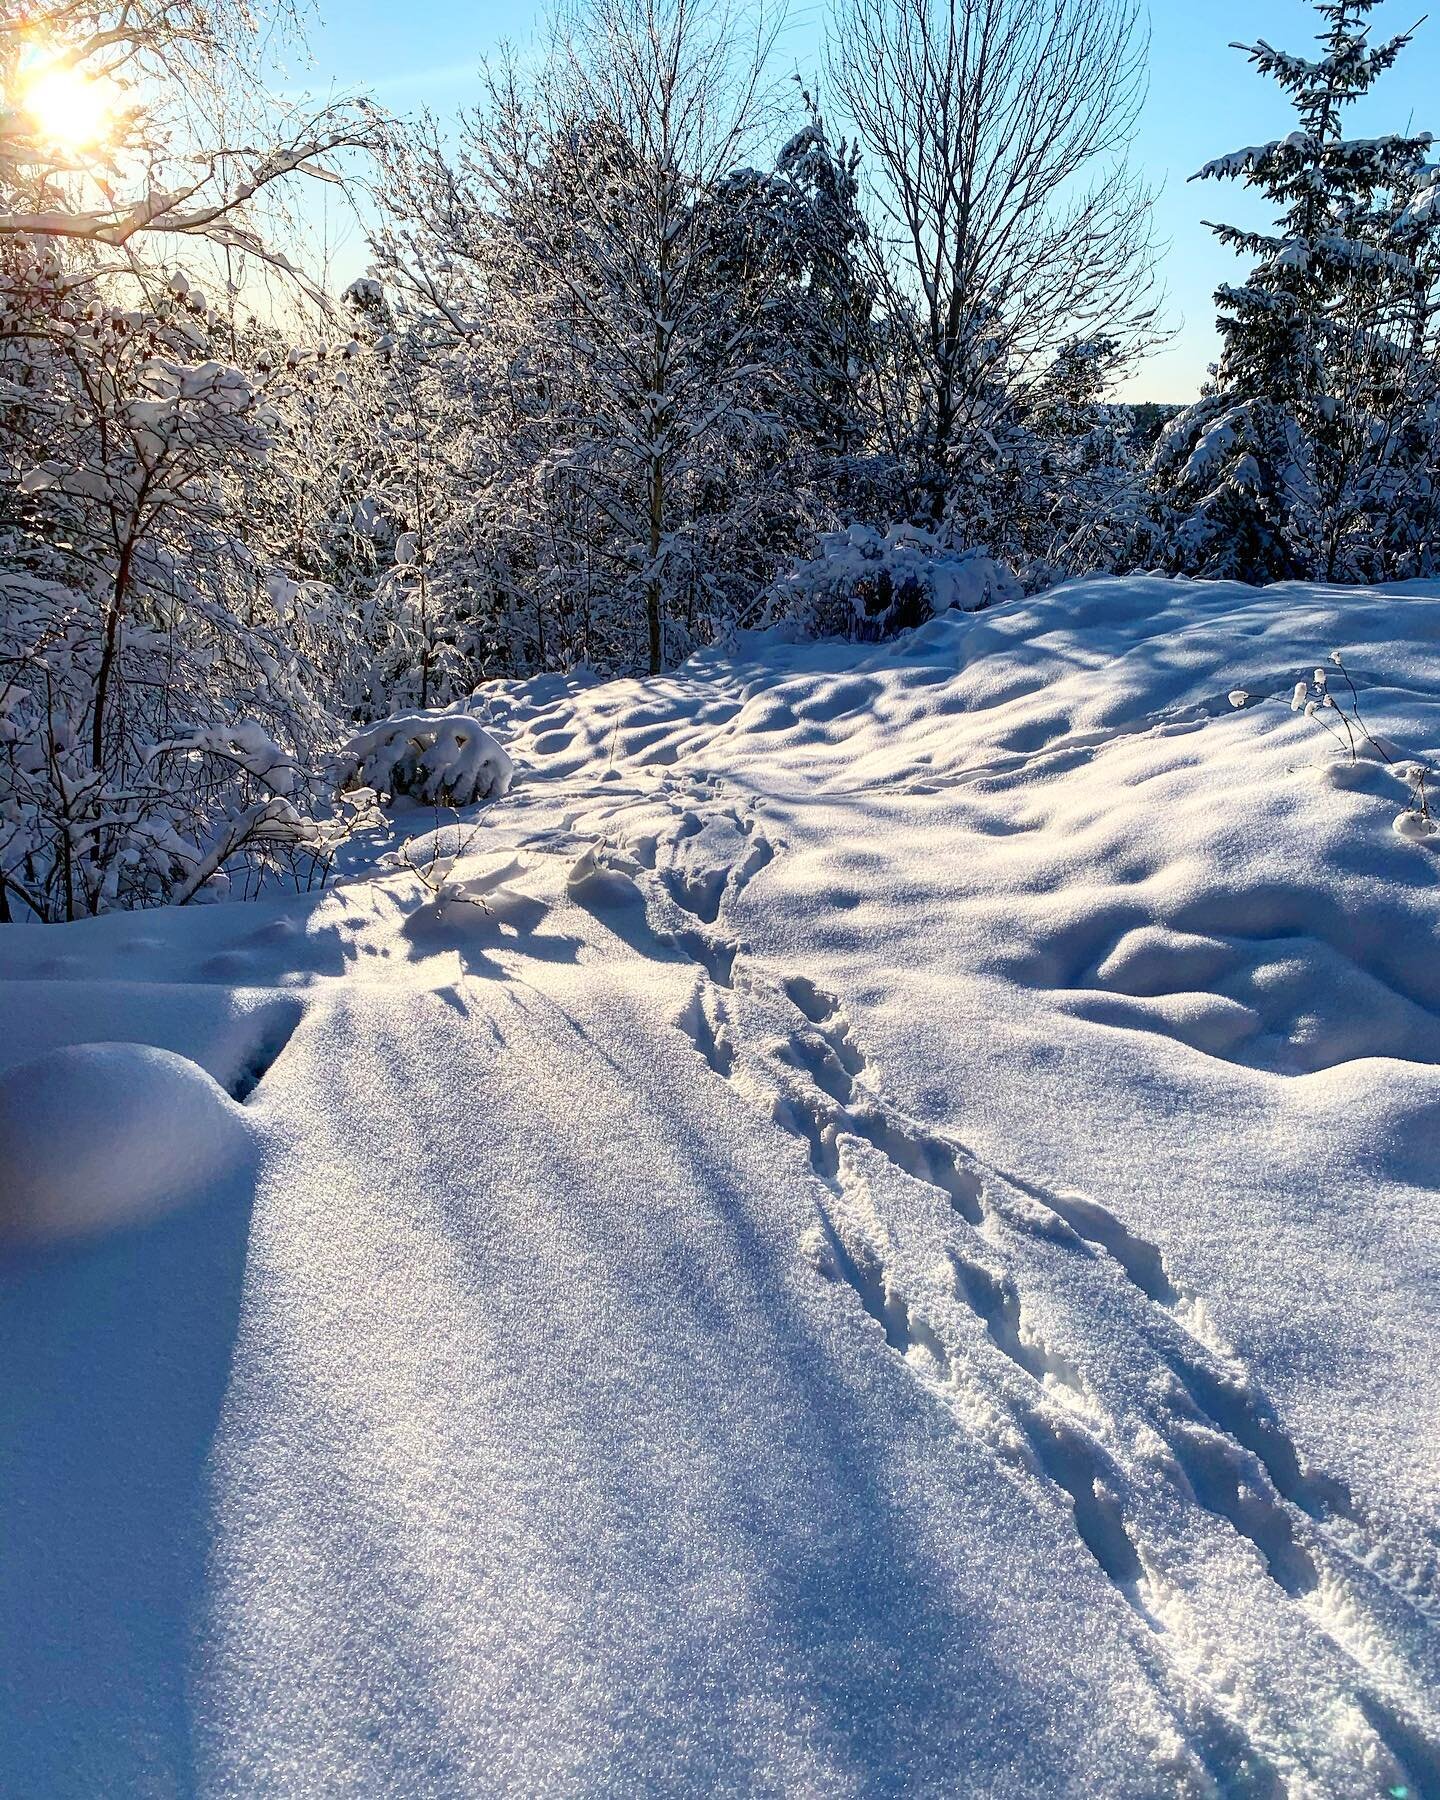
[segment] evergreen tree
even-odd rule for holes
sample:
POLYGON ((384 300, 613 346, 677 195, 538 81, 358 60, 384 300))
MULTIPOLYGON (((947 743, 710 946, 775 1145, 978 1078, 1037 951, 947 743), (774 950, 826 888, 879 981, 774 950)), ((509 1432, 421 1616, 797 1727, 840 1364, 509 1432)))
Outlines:
POLYGON ((1397 331, 1405 350, 1404 367, 1409 383, 1396 463, 1403 474, 1381 526, 1386 571, 1397 578, 1432 577, 1440 572, 1440 228, 1440 166, 1419 166, 1393 196, 1393 233, 1416 271, 1407 319, 1397 331))
POLYGON ((1409 32, 1372 45, 1367 20, 1378 0, 1316 0, 1323 26, 1316 58, 1297 57, 1262 42, 1245 48, 1250 60, 1285 91, 1297 112, 1298 128, 1280 140, 1246 148, 1207 164, 1197 178, 1238 180, 1261 191, 1277 207, 1276 223, 1267 231, 1212 225, 1224 245, 1259 260, 1246 282, 1217 290, 1223 351, 1206 394, 1167 428, 1157 446, 1155 468, 1172 564, 1196 572, 1255 580, 1286 578, 1373 579, 1386 574, 1385 520, 1420 445, 1414 429, 1426 388, 1426 348, 1413 331, 1418 257, 1424 254, 1434 222, 1402 224, 1397 199, 1412 191, 1430 143, 1428 133, 1353 140, 1343 134, 1343 110, 1370 89, 1410 42, 1409 32))

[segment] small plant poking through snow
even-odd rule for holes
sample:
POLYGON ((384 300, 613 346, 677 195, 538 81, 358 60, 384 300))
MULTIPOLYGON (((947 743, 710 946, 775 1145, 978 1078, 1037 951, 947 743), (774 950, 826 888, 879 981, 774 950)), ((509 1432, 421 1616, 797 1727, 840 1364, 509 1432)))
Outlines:
POLYGON ((1398 814, 1394 822, 1394 828, 1401 836, 1418 840, 1435 836, 1440 827, 1430 814, 1424 783, 1433 772, 1423 764, 1411 763, 1396 766, 1395 773, 1409 784, 1411 792, 1411 807, 1398 814))
MULTIPOLYGON (((1310 679, 1297 680, 1291 696, 1291 709, 1316 722, 1346 749, 1351 766, 1363 755, 1378 757, 1409 790, 1410 806, 1395 817, 1394 830, 1405 838, 1417 841, 1437 836, 1440 826, 1430 813, 1426 784, 1435 771, 1417 760, 1397 760, 1385 743, 1373 735, 1360 712, 1358 691, 1338 649, 1328 659, 1343 680, 1348 693, 1337 699, 1331 684, 1331 670, 1316 666, 1310 679)), ((1231 694, 1231 704, 1244 704, 1231 694)))
POLYGON ((485 897, 526 868, 525 859, 507 848, 486 855, 475 852, 482 828, 477 822, 465 827, 457 816, 452 824, 443 823, 437 806, 434 830, 408 842, 382 859, 384 864, 416 875, 436 903, 463 903, 491 912, 485 897), (457 865, 461 865, 460 877, 451 879, 457 865))

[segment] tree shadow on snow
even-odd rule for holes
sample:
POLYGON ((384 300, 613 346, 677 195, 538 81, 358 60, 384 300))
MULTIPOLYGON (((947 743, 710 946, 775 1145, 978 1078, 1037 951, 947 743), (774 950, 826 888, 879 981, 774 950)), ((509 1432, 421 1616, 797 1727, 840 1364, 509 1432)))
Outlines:
POLYGON ((164 1218, 84 1245, 0 1257, 0 1658, 0 1793, 45 1797, 194 1792, 186 1669, 205 1576, 205 1466, 225 1391, 238 1324, 254 1189, 247 1170, 207 1197, 164 1218))
MULTIPOLYGON (((488 1409, 517 1423, 503 1438, 508 1491, 525 1497, 505 1536, 545 1547, 525 1569, 524 1597, 508 1630, 542 1645, 546 1620, 563 1614, 566 1666, 587 1671, 568 1696, 545 1702, 544 1731, 558 1758, 579 1757, 592 1789, 661 1787, 692 1793, 767 1784, 775 1741, 755 1728, 756 1689, 767 1688, 780 1741, 807 1745, 838 1785, 878 1795, 961 1780, 948 1759, 1010 1774, 1019 1792, 1028 1757, 1063 1765, 1070 1756, 1063 1721, 1042 1747, 1033 1735, 1055 1706, 1054 1677, 1026 1668, 1025 1635, 1004 1626, 1023 1604, 979 1607, 937 1556, 935 1542, 983 1512, 982 1546, 1012 1532, 976 1481, 978 1458, 956 1434, 938 1492, 915 1479, 916 1444, 950 1439, 951 1423, 839 1290, 804 1268, 792 1235, 769 1217, 784 1201, 751 1192, 751 1169, 702 1134, 662 1087, 637 1138, 550 1133, 540 1112, 547 1171, 538 1190, 455 1196, 432 1189, 424 1199, 482 1296, 488 1409), (877 1359, 892 1391, 893 1414, 852 1359, 877 1359)), ((576 1020, 562 1021, 636 1093, 655 1081, 645 1058, 617 1066, 576 1020)), ((509 1590, 508 1552, 475 1543, 477 1573, 509 1590)), ((412 1648, 406 1669, 425 1667, 426 1651, 412 1648)))
POLYGON ((500 981, 510 979, 510 972, 495 953, 523 954, 527 959, 558 963, 576 963, 582 942, 569 934, 539 929, 551 910, 543 901, 502 887, 478 901, 455 898, 438 898, 422 905, 406 919, 400 930, 410 958, 418 962, 451 950, 458 955, 467 976, 500 981))

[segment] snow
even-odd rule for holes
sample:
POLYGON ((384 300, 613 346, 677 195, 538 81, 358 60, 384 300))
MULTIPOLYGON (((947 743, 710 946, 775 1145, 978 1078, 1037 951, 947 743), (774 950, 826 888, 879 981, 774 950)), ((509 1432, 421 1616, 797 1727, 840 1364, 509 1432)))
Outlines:
POLYGON ((188 1059, 163 1048, 123 1042, 82 1044, 48 1051, 6 1072, 0 1086, 0 1244, 43 1243, 139 1223, 186 1200, 206 1194, 247 1160, 250 1143, 246 1116, 209 1074, 188 1059))
POLYGON ((242 721, 198 730, 183 737, 169 739, 152 751, 152 760, 164 753, 219 757, 244 770, 277 795, 289 795, 294 791, 296 770, 294 762, 261 726, 252 721, 242 721))
POLYGON ((388 795, 408 795, 420 801, 464 807, 506 793, 514 770, 503 748, 463 709, 398 714, 356 734, 342 752, 339 782, 343 790, 368 789, 388 795))
POLYGON ((321 895, 10 929, 0 939, 10 1075, 55 1119, 51 1191, 80 1193, 81 1109, 143 1093, 127 1143, 154 1141, 182 1089, 234 1148, 185 1207, 3 1262, 2 1533, 0 1726, 17 1792, 478 1793, 1426 1793, 1440 1781, 1436 1298, 1440 1067, 1437 847, 1392 828, 1440 743, 1440 588, 1246 587, 1140 578, 1084 582, 929 621, 881 645, 744 636, 650 682, 553 677, 486 688, 472 710, 515 771, 508 789, 458 818, 406 812, 321 895), (1349 754, 1289 700, 1337 650, 1394 762, 1349 754), (56 1050, 103 1036, 164 1049, 82 1092, 56 1050))

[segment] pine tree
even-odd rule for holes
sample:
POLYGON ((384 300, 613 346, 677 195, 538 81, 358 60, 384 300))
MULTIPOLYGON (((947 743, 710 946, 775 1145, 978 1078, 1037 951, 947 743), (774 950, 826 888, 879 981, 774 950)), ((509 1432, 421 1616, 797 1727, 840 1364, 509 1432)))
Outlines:
POLYGON ((1216 290, 1223 350, 1207 393, 1163 433, 1154 460, 1161 503, 1168 513, 1170 560, 1191 571, 1256 580, 1287 578, 1372 579, 1385 574, 1384 520, 1415 444, 1412 415, 1425 382, 1411 326, 1423 232, 1399 228, 1395 198, 1413 185, 1430 143, 1428 133, 1352 140, 1343 133, 1343 113, 1391 67, 1411 39, 1408 31, 1372 46, 1368 18, 1378 0, 1316 0, 1322 23, 1317 57, 1298 57, 1261 42, 1243 48, 1253 64, 1282 88, 1296 109, 1298 128, 1282 139, 1238 151, 1205 165, 1197 179, 1235 179, 1259 190, 1276 206, 1276 223, 1267 231, 1211 225, 1225 246, 1260 260, 1245 283, 1216 290))
POLYGON ((1440 165, 1418 166, 1393 196, 1393 233, 1416 270, 1407 319, 1399 327, 1409 385, 1397 465, 1402 472, 1381 530, 1387 572, 1399 578, 1432 577, 1440 572, 1440 228, 1440 165))

